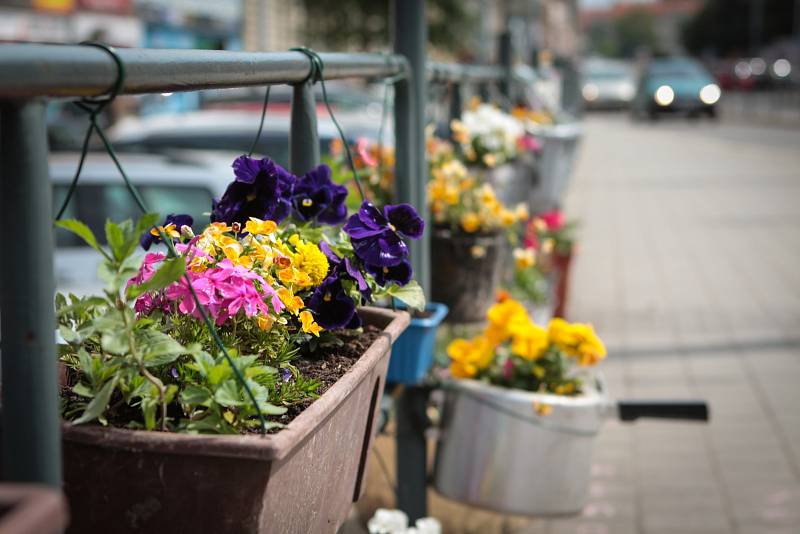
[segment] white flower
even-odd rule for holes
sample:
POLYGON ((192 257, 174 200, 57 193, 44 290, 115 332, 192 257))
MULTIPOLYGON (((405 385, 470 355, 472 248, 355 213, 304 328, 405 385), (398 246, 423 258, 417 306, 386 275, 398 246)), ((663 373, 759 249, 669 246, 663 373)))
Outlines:
POLYGON ((441 523, 437 519, 430 517, 427 517, 418 519, 415 525, 418 534, 441 534, 442 532, 441 523))
POLYGON ((408 526, 408 516, 403 512, 399 510, 394 510, 379 508, 374 515, 369 521, 367 526, 370 534, 404 534, 408 526))

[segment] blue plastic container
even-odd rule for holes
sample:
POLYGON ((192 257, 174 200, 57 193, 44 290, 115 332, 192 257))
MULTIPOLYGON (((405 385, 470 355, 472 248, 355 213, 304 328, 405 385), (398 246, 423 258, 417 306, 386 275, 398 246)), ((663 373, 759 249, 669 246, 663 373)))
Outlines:
POLYGON ((392 347, 392 351, 387 378, 388 383, 412 385, 419 383, 432 365, 436 332, 438 327, 447 315, 448 309, 445 304, 437 303, 429 303, 425 309, 432 315, 422 318, 412 318, 410 325, 400 336, 392 347))

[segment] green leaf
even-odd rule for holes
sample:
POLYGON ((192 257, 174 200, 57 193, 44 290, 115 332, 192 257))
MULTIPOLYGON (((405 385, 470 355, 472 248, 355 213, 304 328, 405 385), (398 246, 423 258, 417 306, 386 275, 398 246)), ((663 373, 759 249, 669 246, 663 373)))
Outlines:
POLYGON ((114 257, 118 261, 122 261, 125 257, 126 248, 125 245, 126 237, 121 227, 113 222, 109 219, 107 219, 105 225, 105 232, 108 245, 114 257))
POLYGON ((137 345, 141 347, 143 359, 147 367, 153 367, 167 364, 172 362, 177 359, 180 355, 189 353, 186 348, 170 336, 160 331, 147 329, 148 330, 137 330, 134 332, 136 339, 137 345))
POLYGON ((71 390, 76 394, 85 397, 90 398, 94 397, 94 393, 89 387, 82 383, 77 383, 71 390))
POLYGON ((74 219, 64 219, 55 222, 55 225, 59 227, 67 230, 75 234, 81 238, 91 247, 102 254, 107 258, 110 259, 107 253, 102 249, 97 241, 95 236, 91 230, 86 224, 74 219))
POLYGON ((204 406, 209 407, 213 398, 211 392, 207 389, 202 387, 190 384, 184 388, 180 396, 181 402, 193 406, 204 406))
POLYGON ((220 384, 220 385, 214 393, 214 400, 221 405, 227 407, 235 407, 243 405, 239 389, 235 380, 226 380, 220 384))
POLYGON ((111 354, 122 355, 127 355, 130 349, 128 341, 127 333, 123 328, 118 330, 106 330, 102 332, 101 339, 101 346, 104 351, 111 354))
POLYGON ((424 293, 421 287, 414 279, 403 287, 396 284, 391 284, 383 289, 383 293, 399 300, 412 309, 420 311, 424 311, 426 305, 426 301, 424 293))
POLYGON ((147 291, 162 289, 178 280, 185 272, 185 259, 182 257, 168 259, 163 261, 162 264, 149 280, 137 286, 133 285, 128 288, 128 297, 132 299, 137 297, 147 291))
POLYGON ((113 391, 116 385, 116 378, 113 378, 104 384, 103 386, 89 403, 81 416, 73 422, 76 424, 83 424, 94 420, 100 417, 106 409, 110 400, 113 391))

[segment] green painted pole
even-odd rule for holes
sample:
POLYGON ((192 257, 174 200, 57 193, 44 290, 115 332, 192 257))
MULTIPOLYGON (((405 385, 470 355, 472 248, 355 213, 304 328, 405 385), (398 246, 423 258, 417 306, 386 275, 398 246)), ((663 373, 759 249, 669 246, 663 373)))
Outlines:
POLYGON ((430 296, 430 220, 426 204, 427 164, 425 154, 425 104, 427 92, 426 54, 427 34, 424 0, 394 0, 392 12, 394 23, 394 52, 406 57, 410 66, 410 75, 396 85, 395 108, 396 182, 398 201, 412 204, 429 224, 421 240, 409 242, 415 278, 430 296))
POLYGON ((0 263, 0 344, 2 383, 2 410, 0 417, 2 428, 2 476, 5 481, 45 483, 55 487, 61 486, 61 458, 57 363, 55 344, 52 197, 49 174, 44 102, 39 100, 0 102, 0 196, 4 201, 0 216, 0 225, 7 229, 13 229, 19 238, 13 249, 13 256, 0 263))
POLYGON ((500 82, 499 87, 501 94, 504 98, 502 107, 508 112, 513 104, 512 99, 513 95, 512 91, 513 85, 513 62, 512 35, 510 30, 506 30, 499 36, 499 55, 500 63, 503 69, 503 77, 500 82))
POLYGON ((313 84, 309 82, 304 82, 293 86, 293 91, 291 113, 291 127, 289 137, 290 159, 290 171, 300 177, 320 163, 320 149, 318 133, 315 99, 313 91, 313 84))
MULTIPOLYGON (((399 82, 396 89, 395 106, 396 181, 398 201, 413 204, 428 224, 422 239, 410 242, 410 250, 415 276, 425 291, 430 296, 430 240, 431 224, 426 201, 427 169, 425 146, 425 106, 427 91, 426 53, 427 31, 424 0, 393 0, 392 7, 395 53, 405 56, 410 64, 410 77, 399 82)), ((397 428, 396 432, 397 508, 405 511, 412 523, 427 514, 427 451, 424 433, 426 420, 425 409, 428 392, 423 387, 406 387, 397 400, 396 411, 397 428)))

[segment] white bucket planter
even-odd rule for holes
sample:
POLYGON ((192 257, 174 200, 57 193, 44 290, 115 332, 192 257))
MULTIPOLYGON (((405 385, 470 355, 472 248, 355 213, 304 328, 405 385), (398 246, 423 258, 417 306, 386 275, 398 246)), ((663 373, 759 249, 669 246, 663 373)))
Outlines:
POLYGON ((592 446, 609 406, 608 397, 596 390, 590 390, 582 396, 568 397, 501 388, 472 380, 459 380, 448 383, 442 417, 443 422, 435 465, 435 487, 444 496, 464 503, 505 513, 537 516, 576 513, 581 510, 587 499, 591 467, 592 446), (534 407, 535 402, 552 406, 552 412, 546 416, 539 416, 534 407))
POLYGON ((587 387, 583 395, 571 397, 537 393, 497 387, 473 380, 456 380, 447 383, 435 468, 434 486, 443 496, 471 505, 504 513, 535 516, 565 515, 579 513, 587 501, 591 470, 593 441, 607 417, 630 421, 645 417, 707 421, 708 411, 705 401, 611 401, 602 390, 587 387), (538 404, 551 406, 553 410, 546 416, 539 415, 534 407, 538 404))
POLYGON ((530 203, 532 213, 539 213, 553 209, 558 208, 566 192, 568 187, 581 134, 581 128, 579 123, 568 123, 545 127, 532 132, 542 144, 542 148, 538 161, 538 178, 533 188, 530 203))

